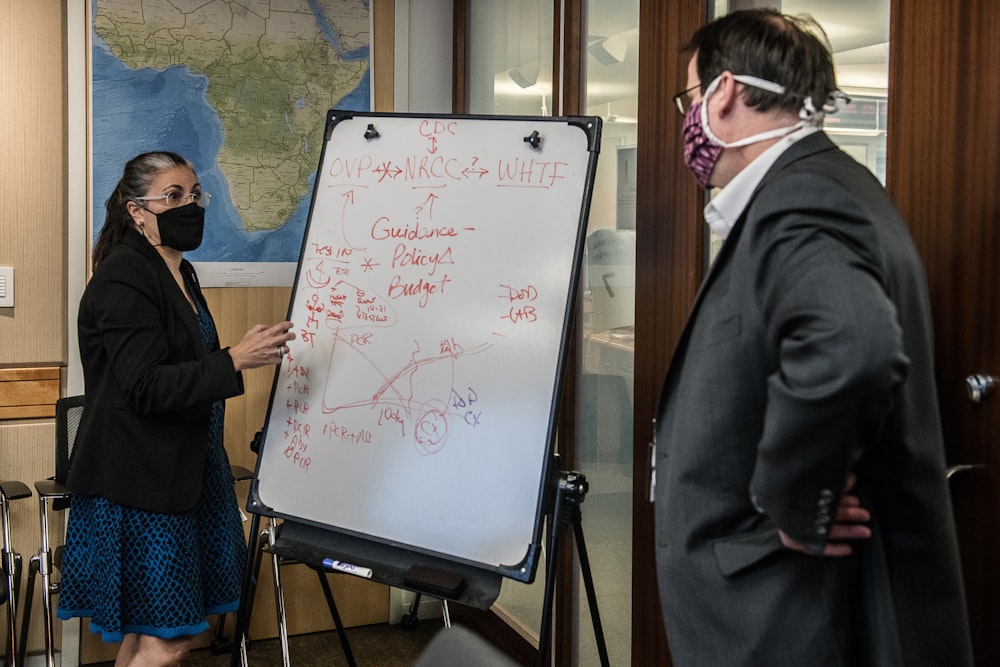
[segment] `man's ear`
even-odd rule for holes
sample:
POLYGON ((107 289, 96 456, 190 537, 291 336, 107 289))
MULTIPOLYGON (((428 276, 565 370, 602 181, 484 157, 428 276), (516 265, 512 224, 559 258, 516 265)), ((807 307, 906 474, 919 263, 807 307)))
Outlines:
POLYGON ((715 92, 713 94, 713 111, 721 118, 723 118, 732 112, 737 104, 740 102, 738 84, 731 72, 727 70, 720 75, 720 80, 715 92))

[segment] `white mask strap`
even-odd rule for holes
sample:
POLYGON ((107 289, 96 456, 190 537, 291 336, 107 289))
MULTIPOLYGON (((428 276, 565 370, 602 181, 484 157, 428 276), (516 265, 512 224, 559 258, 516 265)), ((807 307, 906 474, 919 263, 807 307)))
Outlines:
POLYGON ((803 106, 799 113, 800 118, 809 125, 820 126, 826 115, 836 113, 844 108, 851 100, 846 94, 839 90, 835 90, 828 96, 826 101, 821 109, 816 109, 811 97, 806 97, 804 101, 803 106))
MULTIPOLYGON (((806 125, 807 121, 803 120, 793 125, 770 130, 749 136, 733 142, 727 143, 718 138, 711 130, 708 120, 707 105, 707 98, 717 89, 723 75, 719 75, 706 89, 701 106, 701 122, 704 133, 713 142, 725 148, 744 146, 770 139, 784 136, 806 125)), ((735 81, 777 94, 782 94, 786 91, 784 86, 761 78, 749 75, 732 75, 735 81)))
POLYGON ((765 79, 750 75, 733 75, 734 79, 739 82, 748 85, 780 95, 784 93, 786 89, 783 85, 775 83, 765 79))

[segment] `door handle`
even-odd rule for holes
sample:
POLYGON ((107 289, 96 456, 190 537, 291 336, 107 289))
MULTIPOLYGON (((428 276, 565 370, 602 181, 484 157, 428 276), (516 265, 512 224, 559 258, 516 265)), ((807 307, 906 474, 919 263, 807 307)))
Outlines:
POLYGON ((982 464, 960 464, 951 466, 946 469, 946 479, 950 480, 957 475, 972 472, 979 470, 987 470, 989 466, 982 464))
POLYGON ((975 403, 980 403, 993 392, 1000 380, 998 377, 989 375, 979 374, 968 375, 965 381, 968 394, 970 400, 975 403))

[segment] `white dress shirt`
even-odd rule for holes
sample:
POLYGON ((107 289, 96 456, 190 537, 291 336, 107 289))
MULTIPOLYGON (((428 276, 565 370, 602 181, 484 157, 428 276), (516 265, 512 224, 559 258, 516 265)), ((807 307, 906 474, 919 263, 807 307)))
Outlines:
POLYGON ((725 239, 749 201, 752 194, 769 169, 782 153, 797 141, 821 129, 810 124, 783 137, 756 158, 742 170, 723 188, 713 197, 704 210, 705 219, 713 233, 725 239))

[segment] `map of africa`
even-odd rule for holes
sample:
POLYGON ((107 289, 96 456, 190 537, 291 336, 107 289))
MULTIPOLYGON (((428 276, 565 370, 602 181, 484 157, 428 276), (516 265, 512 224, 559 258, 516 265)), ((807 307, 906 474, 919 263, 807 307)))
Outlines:
POLYGON ((105 199, 111 194, 128 159, 148 150, 172 150, 192 161, 204 190, 212 194, 202 246, 184 256, 196 262, 297 262, 318 163, 320 159, 326 115, 331 108, 364 111, 370 110, 369 1, 363 0, 94 0, 92 7, 92 165, 94 236, 103 222, 105 199))

